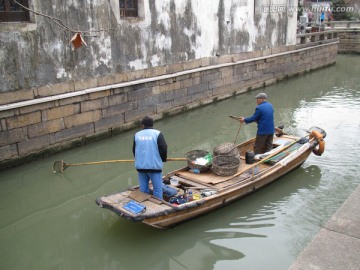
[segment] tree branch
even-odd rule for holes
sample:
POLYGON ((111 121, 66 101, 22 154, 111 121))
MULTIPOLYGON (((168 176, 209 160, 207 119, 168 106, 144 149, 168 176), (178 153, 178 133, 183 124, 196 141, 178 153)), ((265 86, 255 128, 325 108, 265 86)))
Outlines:
POLYGON ((73 29, 66 25, 58 18, 44 14, 41 13, 28 8, 20 3, 16 0, 11 0, 13 1, 24 9, 35 14, 36 15, 44 17, 49 19, 53 22, 60 27, 65 29, 73 33, 80 33, 84 34, 85 33, 101 32, 113 30, 115 29, 113 28, 104 29, 87 31, 81 30, 77 30, 73 29))

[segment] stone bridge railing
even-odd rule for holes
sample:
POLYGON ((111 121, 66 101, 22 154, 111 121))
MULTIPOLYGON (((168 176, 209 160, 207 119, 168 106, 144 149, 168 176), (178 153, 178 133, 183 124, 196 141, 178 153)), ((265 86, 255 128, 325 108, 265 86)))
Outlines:
POLYGON ((355 28, 360 29, 360 21, 331 21, 329 22, 323 22, 326 28, 327 27, 334 29, 348 29, 355 28))
POLYGON ((356 21, 334 21, 332 22, 324 22, 320 25, 315 26, 307 27, 303 33, 297 35, 297 47, 299 48, 311 46, 319 44, 324 44, 329 42, 333 42, 337 40, 339 42, 338 49, 338 53, 353 53, 360 54, 360 22, 356 21))
POLYGON ((297 35, 297 45, 305 45, 311 43, 322 43, 328 41, 332 41, 332 42, 337 39, 338 39, 338 31, 336 30, 332 30, 328 31, 324 31, 316 32, 301 34, 297 35))
POLYGON ((305 27, 306 32, 311 32, 312 28, 321 28, 325 30, 331 29, 335 30, 352 29, 360 29, 360 21, 333 21, 327 22, 329 21, 325 21, 320 23, 307 23, 306 28, 305 27))

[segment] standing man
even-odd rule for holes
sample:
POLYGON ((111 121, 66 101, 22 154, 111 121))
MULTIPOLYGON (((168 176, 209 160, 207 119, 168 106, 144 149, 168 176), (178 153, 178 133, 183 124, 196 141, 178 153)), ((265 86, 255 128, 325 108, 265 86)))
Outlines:
POLYGON ((311 10, 309 10, 307 14, 308 20, 308 26, 311 26, 313 17, 313 14, 311 10))
POLYGON ((257 106, 253 115, 253 116, 247 118, 241 117, 239 119, 240 123, 244 123, 248 124, 253 122, 257 122, 258 127, 254 149, 254 154, 261 154, 269 151, 273 149, 273 138, 275 130, 274 121, 274 111, 273 107, 271 103, 267 102, 267 97, 266 93, 259 93, 256 97, 257 106))
MULTIPOLYGON (((323 12, 321 12, 320 20, 322 23, 325 19, 325 13, 323 12)), ((319 29, 319 31, 320 31, 320 30, 319 29)))
POLYGON ((160 199, 163 199, 162 182, 162 176, 163 162, 166 162, 167 158, 167 145, 163 135, 160 131, 153 128, 153 119, 147 115, 141 122, 143 129, 135 134, 133 145, 133 152, 135 159, 135 167, 138 172, 138 176, 140 191, 146 193, 150 194, 149 184, 150 178, 153 186, 153 195, 160 199))

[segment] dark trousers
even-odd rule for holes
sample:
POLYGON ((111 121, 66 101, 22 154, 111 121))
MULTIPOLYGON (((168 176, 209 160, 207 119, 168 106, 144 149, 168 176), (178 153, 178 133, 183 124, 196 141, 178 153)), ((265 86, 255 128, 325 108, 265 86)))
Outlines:
POLYGON ((261 154, 269 151, 273 149, 273 134, 269 134, 265 135, 257 135, 254 147, 254 151, 255 155, 257 154, 261 154))

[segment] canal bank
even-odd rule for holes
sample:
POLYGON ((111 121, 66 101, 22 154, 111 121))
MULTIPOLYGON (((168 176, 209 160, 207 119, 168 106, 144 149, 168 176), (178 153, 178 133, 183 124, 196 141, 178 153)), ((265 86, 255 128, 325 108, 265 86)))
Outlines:
MULTIPOLYGON (((79 82, 72 82, 56 86, 57 92, 48 85, 32 89, 30 98, 23 101, 25 92, 18 91, 14 93, 0 93, 0 169, 23 163, 96 140, 139 127, 139 121, 147 114, 158 120, 267 86, 335 64, 338 44, 338 38, 333 35, 328 39, 315 43, 279 47, 246 53, 207 58, 166 66, 130 72, 125 76, 106 76, 79 82)), ((289 88, 289 93, 296 94, 289 88)))
POLYGON ((360 208, 360 185, 349 197, 338 210, 325 225, 316 236, 302 252, 297 259, 288 270, 309 270, 313 269, 320 270, 341 270, 339 269, 355 270, 359 269, 360 265, 360 218, 359 214, 360 208))

